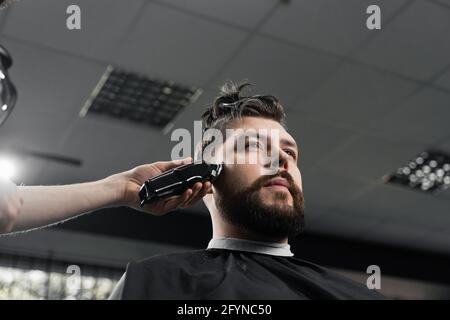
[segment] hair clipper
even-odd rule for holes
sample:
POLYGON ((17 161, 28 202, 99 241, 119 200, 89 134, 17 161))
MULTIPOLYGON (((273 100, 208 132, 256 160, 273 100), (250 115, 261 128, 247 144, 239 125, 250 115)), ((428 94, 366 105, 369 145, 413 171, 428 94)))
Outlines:
POLYGON ((213 182, 220 174, 222 170, 222 164, 209 164, 201 160, 189 164, 180 166, 162 173, 146 181, 142 186, 139 192, 140 204, 142 208, 145 204, 154 202, 161 199, 183 194, 185 190, 192 187, 195 183, 199 182, 203 183, 207 181, 213 182))

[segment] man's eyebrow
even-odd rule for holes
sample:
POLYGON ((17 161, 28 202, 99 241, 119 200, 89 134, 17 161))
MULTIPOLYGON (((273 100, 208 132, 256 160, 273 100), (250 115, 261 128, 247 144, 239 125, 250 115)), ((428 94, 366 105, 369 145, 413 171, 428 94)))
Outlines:
MULTIPOLYGON (((283 138, 281 139, 280 140, 280 144, 283 144, 294 148, 295 150, 296 148, 297 153, 300 153, 300 151, 297 144, 294 140, 283 138)), ((267 135, 265 134, 261 134, 258 132, 257 131, 256 138, 259 139, 263 138, 267 139, 267 135)))
POLYGON ((281 144, 284 144, 290 146, 294 148, 298 151, 299 151, 298 147, 295 141, 293 141, 289 139, 280 139, 281 144))

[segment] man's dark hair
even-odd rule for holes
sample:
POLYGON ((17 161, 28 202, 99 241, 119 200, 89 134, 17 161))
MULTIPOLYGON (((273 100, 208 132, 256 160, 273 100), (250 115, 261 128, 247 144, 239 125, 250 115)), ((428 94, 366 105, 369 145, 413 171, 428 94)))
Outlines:
POLYGON ((286 125, 285 113, 283 108, 276 97, 269 95, 242 96, 243 89, 253 85, 249 83, 243 83, 239 84, 229 81, 222 86, 220 94, 214 101, 211 107, 206 110, 202 116, 203 124, 204 129, 214 128, 222 131, 226 128, 227 124, 233 120, 246 116, 259 117, 275 120, 285 127, 286 125))
MULTIPOLYGON (((206 110, 202 116, 203 126, 203 130, 216 129, 220 131, 224 134, 228 124, 232 121, 246 116, 266 118, 276 121, 286 128, 286 116, 283 108, 278 99, 271 95, 263 95, 243 96, 242 94, 245 88, 253 85, 247 82, 238 84, 228 80, 221 88, 220 92, 220 96, 216 97, 212 105, 206 110)), ((212 142, 209 138, 204 137, 201 150, 204 150, 206 146, 212 142)))

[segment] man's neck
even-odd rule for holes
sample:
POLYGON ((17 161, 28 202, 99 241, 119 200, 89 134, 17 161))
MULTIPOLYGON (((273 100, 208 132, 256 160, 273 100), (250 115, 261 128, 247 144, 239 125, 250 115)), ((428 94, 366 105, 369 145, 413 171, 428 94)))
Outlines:
POLYGON ((268 242, 284 244, 288 244, 288 237, 279 238, 269 237, 253 233, 247 230, 243 230, 242 228, 238 228, 233 226, 228 225, 217 230, 213 227, 213 239, 226 238, 232 238, 245 240, 265 242, 268 242))

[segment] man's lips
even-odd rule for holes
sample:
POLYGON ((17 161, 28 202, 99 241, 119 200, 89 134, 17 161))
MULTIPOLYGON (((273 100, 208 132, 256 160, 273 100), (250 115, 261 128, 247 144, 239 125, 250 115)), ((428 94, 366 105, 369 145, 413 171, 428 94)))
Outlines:
POLYGON ((283 178, 274 178, 264 185, 264 187, 276 187, 281 188, 283 187, 289 190, 290 186, 287 180, 283 178))

